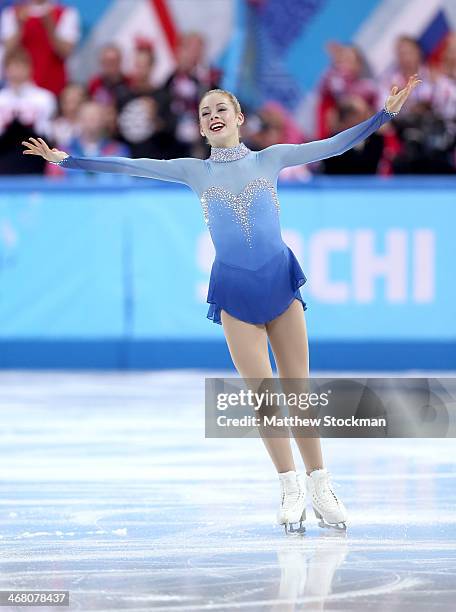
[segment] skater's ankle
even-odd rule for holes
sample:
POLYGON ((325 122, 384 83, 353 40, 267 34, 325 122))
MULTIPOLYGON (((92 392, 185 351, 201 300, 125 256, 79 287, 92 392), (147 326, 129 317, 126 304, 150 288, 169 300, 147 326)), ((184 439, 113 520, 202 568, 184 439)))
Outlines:
POLYGON ((306 471, 306 474, 309 476, 313 471, 317 470, 324 469, 323 466, 318 466, 320 467, 313 467, 309 469, 311 470, 306 471))
POLYGON ((296 474, 296 470, 294 467, 288 470, 278 472, 279 477, 290 476, 294 474, 296 474))

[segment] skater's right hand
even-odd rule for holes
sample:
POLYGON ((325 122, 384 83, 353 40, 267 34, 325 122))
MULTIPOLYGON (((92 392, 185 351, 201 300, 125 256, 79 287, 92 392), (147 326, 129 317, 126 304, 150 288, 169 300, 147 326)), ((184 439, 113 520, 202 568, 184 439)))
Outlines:
POLYGON ((30 136, 29 141, 22 141, 22 144, 28 148, 22 152, 26 155, 38 155, 42 157, 46 160, 50 162, 58 162, 64 159, 69 156, 68 154, 55 148, 51 149, 41 137, 36 139, 31 137, 30 136))

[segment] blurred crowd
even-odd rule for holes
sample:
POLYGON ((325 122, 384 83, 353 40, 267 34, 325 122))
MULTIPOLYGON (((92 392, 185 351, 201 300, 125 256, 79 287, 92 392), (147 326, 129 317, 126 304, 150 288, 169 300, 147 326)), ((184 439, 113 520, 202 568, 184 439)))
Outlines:
MULTIPOLYGON (((202 94, 209 89, 222 86, 223 73, 207 63, 204 37, 199 32, 185 32, 179 37, 174 71, 158 85, 152 80, 157 59, 153 40, 136 39, 132 71, 124 74, 122 51, 116 44, 105 44, 94 59, 94 74, 88 82, 70 82, 65 65, 80 40, 80 17, 75 8, 49 0, 27 0, 20 5, 6 8, 0 13, 0 38, 3 49, 3 81, 0 87, 0 174, 31 174, 64 175, 67 171, 34 156, 23 157, 21 140, 41 136, 51 145, 74 155, 146 157, 165 159, 190 156, 206 158, 210 151, 198 128, 198 103, 202 94)), ((254 151, 276 143, 300 143, 331 136, 366 119, 382 107, 393 85, 403 87, 409 76, 417 72, 422 82, 414 91, 399 115, 350 151, 310 166, 285 169, 280 178, 305 178, 309 172, 328 174, 453 174, 456 168, 456 32, 449 35, 441 49, 426 61, 417 40, 405 35, 395 41, 395 66, 380 82, 373 77, 365 59, 357 47, 333 42, 326 45, 331 63, 318 84, 314 134, 304 134, 296 119, 277 101, 269 100, 259 108, 245 108, 241 92, 236 92, 246 115, 240 138, 254 151)))

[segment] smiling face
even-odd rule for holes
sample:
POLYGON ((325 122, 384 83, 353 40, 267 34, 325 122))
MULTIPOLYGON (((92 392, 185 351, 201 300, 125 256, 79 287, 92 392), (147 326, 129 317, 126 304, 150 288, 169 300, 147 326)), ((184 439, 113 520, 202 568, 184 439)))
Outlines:
POLYGON ((199 110, 200 133, 204 137, 206 137, 210 145, 216 147, 224 147, 235 146, 239 144, 239 126, 245 121, 242 112, 237 112, 230 98, 224 93, 215 92, 210 93, 203 97, 200 103, 199 110))

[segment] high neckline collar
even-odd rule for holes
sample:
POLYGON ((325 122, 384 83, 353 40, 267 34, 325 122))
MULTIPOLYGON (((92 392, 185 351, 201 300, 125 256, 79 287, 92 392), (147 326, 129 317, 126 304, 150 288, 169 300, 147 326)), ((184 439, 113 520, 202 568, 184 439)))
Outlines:
POLYGON ((209 160, 216 162, 225 162, 234 161, 242 158, 252 151, 242 142, 237 145, 229 147, 216 147, 212 146, 210 155, 209 160))

